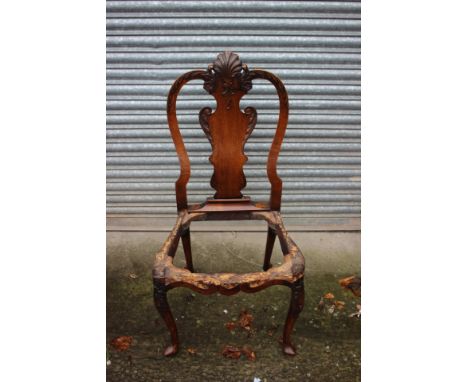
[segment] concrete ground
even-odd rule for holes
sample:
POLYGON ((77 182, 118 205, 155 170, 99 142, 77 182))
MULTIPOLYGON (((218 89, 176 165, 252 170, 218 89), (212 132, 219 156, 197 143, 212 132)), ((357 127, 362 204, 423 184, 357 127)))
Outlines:
MULTIPOLYGON (((219 295, 203 296, 181 287, 169 292, 169 300, 178 324, 181 346, 179 354, 173 358, 163 358, 162 352, 169 339, 166 327, 153 307, 151 271, 152 258, 168 234, 161 232, 109 232, 107 260, 107 346, 108 352, 107 381, 252 381, 256 378, 262 381, 333 381, 348 382, 360 380, 360 318, 351 317, 360 301, 348 292, 341 289, 338 283, 339 278, 360 273, 360 241, 358 232, 295 232, 290 234, 301 248, 306 258, 305 286, 306 290, 305 308, 296 324, 293 339, 299 354, 291 358, 282 355, 279 340, 289 301, 289 288, 276 286, 254 294, 239 294, 229 297, 219 295), (255 352, 256 360, 252 361, 243 356, 239 359, 227 359, 221 353, 226 345, 241 347, 248 345, 255 352), (231 331, 225 327, 225 323, 236 320, 244 309, 254 316, 251 330, 237 328, 231 331), (131 336, 133 340, 129 350, 119 351, 110 346, 111 340, 120 336, 131 336), (320 300, 329 291, 335 298, 320 300)), ((192 232, 194 264, 198 272, 228 271, 243 272, 261 269, 266 233, 192 232)), ((276 242, 273 263, 281 262, 281 254, 276 242)), ((175 261, 179 265, 183 265, 183 254, 179 248, 175 261)))

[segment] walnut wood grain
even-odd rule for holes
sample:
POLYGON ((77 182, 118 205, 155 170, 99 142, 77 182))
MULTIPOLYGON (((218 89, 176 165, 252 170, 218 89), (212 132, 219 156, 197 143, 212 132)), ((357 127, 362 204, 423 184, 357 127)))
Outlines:
POLYGON ((178 124, 176 105, 177 98, 183 86, 188 82, 195 79, 203 79, 206 71, 200 70, 195 70, 186 73, 177 79, 172 86, 169 92, 167 102, 167 113, 169 129, 174 143, 179 160, 180 168, 180 175, 175 185, 177 206, 178 210, 181 210, 187 207, 187 192, 186 187, 190 177, 190 163, 189 159, 178 124))
POLYGON ((255 127, 257 116, 256 110, 252 107, 248 107, 242 112, 240 108, 240 99, 252 88, 249 69, 241 63, 239 56, 231 52, 224 52, 219 55, 214 63, 210 65, 205 76, 205 89, 216 99, 216 111, 212 112, 212 108, 203 108, 199 115, 200 124, 212 147, 212 153, 209 159, 214 169, 210 184, 216 191, 214 198, 242 198, 241 190, 246 186, 246 179, 242 168, 248 159, 244 152, 245 143, 255 127))

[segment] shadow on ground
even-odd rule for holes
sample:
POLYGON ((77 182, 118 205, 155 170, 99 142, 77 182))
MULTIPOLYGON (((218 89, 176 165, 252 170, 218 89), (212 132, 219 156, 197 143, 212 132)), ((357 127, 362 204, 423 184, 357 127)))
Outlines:
MULTIPOLYGON (((110 363, 107 367, 107 381, 254 381, 255 377, 263 381, 333 381, 348 382, 360 380, 360 319, 348 316, 356 311, 356 306, 360 301, 339 287, 338 280, 348 274, 321 274, 307 273, 305 280, 306 296, 305 307, 297 323, 293 338, 299 354, 292 358, 282 355, 279 342, 291 292, 286 287, 276 286, 254 294, 239 294, 229 297, 219 295, 203 296, 181 287, 169 292, 169 300, 178 324, 181 347, 178 355, 173 358, 163 358, 162 351, 170 339, 165 326, 153 307, 151 271, 152 257, 147 252, 156 250, 153 245, 141 248, 130 248, 114 247, 108 248, 107 297, 107 346, 110 363), (256 361, 250 361, 243 357, 237 360, 224 358, 221 353, 225 345, 242 346, 249 345, 256 354, 256 361), (240 312, 246 308, 254 317, 252 330, 248 331, 240 328, 231 331, 225 328, 225 323, 237 320, 240 312), (127 351, 118 351, 108 344, 117 336, 133 336, 132 346, 127 351), (331 302, 322 306, 318 303, 327 292, 333 293, 335 300, 344 301, 344 308, 331 310, 331 302)), ((204 256, 216 257, 223 252, 231 255, 216 262, 200 262, 197 271, 206 272, 233 270, 239 272, 252 271, 260 268, 259 260, 251 262, 247 246, 237 248, 233 246, 220 248, 214 245, 203 248, 204 256)), ((175 263, 182 264, 183 254, 178 252, 175 263)), ((197 261, 197 252, 201 249, 194 246, 194 260, 197 261)))

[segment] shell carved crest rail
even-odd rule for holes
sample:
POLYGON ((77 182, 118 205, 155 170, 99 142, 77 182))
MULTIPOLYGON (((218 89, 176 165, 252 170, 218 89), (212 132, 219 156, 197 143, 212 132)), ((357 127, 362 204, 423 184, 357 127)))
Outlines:
POLYGON ((248 159, 244 152, 245 143, 250 136, 257 122, 257 113, 254 107, 248 107, 240 111, 240 100, 252 87, 252 75, 247 66, 243 64, 237 54, 228 51, 219 54, 214 63, 210 65, 203 76, 204 84, 204 89, 216 99, 217 105, 215 113, 208 107, 203 108, 199 114, 200 124, 212 147, 212 153, 209 159, 214 168, 214 172, 211 181, 211 185, 216 191, 214 198, 223 199, 242 198, 241 190, 246 186, 246 179, 242 168, 248 159))

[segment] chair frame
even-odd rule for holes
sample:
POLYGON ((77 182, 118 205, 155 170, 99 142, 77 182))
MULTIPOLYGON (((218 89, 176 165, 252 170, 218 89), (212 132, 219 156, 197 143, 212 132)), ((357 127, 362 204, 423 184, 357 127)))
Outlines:
POLYGON ((188 72, 178 78, 171 87, 167 102, 168 124, 180 162, 180 175, 175 185, 178 215, 175 226, 155 258, 153 269, 154 303, 170 332, 171 344, 163 351, 166 356, 175 355, 179 349, 179 341, 177 329, 167 298, 167 292, 174 287, 186 287, 203 294, 220 293, 224 295, 232 295, 240 291, 252 293, 274 285, 284 285, 291 289, 290 305, 283 331, 282 345, 284 354, 295 355, 296 351, 291 341, 291 334, 295 323, 304 305, 304 257, 285 229, 280 212, 282 189, 282 182, 277 173, 276 165, 287 126, 289 108, 287 92, 281 80, 272 73, 259 69, 249 70, 236 53, 227 51, 218 55, 214 63, 205 70, 196 70, 188 72), (190 234, 190 222, 205 220, 252 220, 266 220, 268 226, 263 271, 242 274, 228 273, 205 274, 195 272, 192 257, 190 234), (210 184, 216 191, 215 195, 201 204, 189 205, 187 201, 187 186, 190 176, 190 161, 179 129, 176 111, 176 100, 183 86, 188 82, 196 79, 204 81, 204 89, 216 99, 217 107, 214 113, 207 107, 200 110, 199 117, 200 124, 213 149, 209 159, 215 169, 210 184), (240 99, 251 89, 253 79, 266 79, 275 86, 279 99, 280 107, 277 127, 268 156, 267 173, 271 188, 269 203, 254 202, 248 197, 242 195, 241 191, 246 185, 243 166, 247 160, 244 150, 244 145, 255 127, 258 112, 252 107, 246 107, 242 113, 239 105, 240 99), (273 268, 270 261, 276 236, 279 241, 283 255, 283 264, 273 268), (185 270, 175 266, 172 262, 181 238, 186 264, 185 270))

